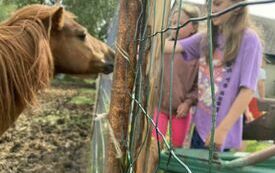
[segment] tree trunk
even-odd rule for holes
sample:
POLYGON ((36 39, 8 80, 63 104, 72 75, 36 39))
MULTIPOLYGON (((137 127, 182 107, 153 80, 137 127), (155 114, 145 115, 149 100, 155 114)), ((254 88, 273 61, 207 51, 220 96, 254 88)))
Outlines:
POLYGON ((111 97, 111 102, 109 116, 109 120, 111 127, 114 132, 115 138, 118 141, 122 154, 121 158, 116 158, 116 150, 111 139, 108 146, 107 161, 106 166, 105 173, 120 173, 124 172, 126 160, 126 155, 128 127, 129 115, 131 103, 131 97, 134 81, 134 75, 136 63, 136 51, 137 47, 135 39, 134 41, 136 30, 137 20, 140 12, 139 1, 137 0, 120 0, 119 28, 117 40, 117 49, 115 59, 115 65, 114 74, 111 97), (125 57, 125 52, 127 57, 125 57))

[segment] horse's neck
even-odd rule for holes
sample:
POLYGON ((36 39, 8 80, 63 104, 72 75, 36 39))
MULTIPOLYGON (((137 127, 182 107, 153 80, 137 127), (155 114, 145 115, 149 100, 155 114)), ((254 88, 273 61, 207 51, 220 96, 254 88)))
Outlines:
POLYGON ((0 109, 0 134, 8 128, 17 118, 27 105, 35 104, 35 94, 40 90, 46 87, 49 83, 52 72, 53 62, 47 33, 41 22, 29 20, 20 20, 8 25, 1 25, 0 30, 0 57, 1 55, 0 67, 1 71, 0 76, 0 97, 1 107, 6 109, 0 109), (5 90, 5 94, 1 92, 5 90))

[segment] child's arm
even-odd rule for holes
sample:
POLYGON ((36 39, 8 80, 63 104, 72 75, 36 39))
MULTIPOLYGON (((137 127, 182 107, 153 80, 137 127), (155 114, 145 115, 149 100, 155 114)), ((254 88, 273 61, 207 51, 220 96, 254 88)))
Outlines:
POLYGON ((246 123, 248 123, 254 120, 253 116, 249 109, 249 108, 248 106, 244 114, 244 115, 246 119, 246 123))
MULTIPOLYGON (((227 115, 219 125, 216 129, 215 136, 215 144, 218 150, 219 149, 220 150, 222 146, 225 141, 227 134, 235 123, 240 117, 243 113, 247 107, 253 96, 253 91, 250 89, 246 88, 242 87, 244 88, 241 88, 239 93, 231 107, 227 115)), ((209 146, 210 140, 210 135, 209 135, 205 143, 206 146, 209 146)))
POLYGON ((197 79, 197 75, 192 87, 188 93, 186 94, 186 98, 183 103, 180 104, 177 109, 177 117, 181 117, 186 116, 188 112, 189 112, 192 105, 196 104, 198 95, 197 79))
MULTIPOLYGON (((174 47, 174 41, 173 41, 166 39, 165 41, 164 52, 167 53, 173 53, 174 47)), ((175 53, 180 53, 184 51, 181 45, 177 42, 175 49, 175 53)))
MULTIPOLYGON (((199 33, 201 34, 196 34, 184 39, 178 40, 177 40, 175 48, 175 53, 183 53, 184 51, 186 60, 196 59, 200 58, 200 47, 201 41, 203 37, 203 34, 199 33)), ((165 42, 164 49, 164 53, 173 53, 175 41, 170 40, 166 39, 165 42)))
POLYGON ((258 83, 258 90, 261 102, 262 101, 263 101, 265 97, 265 80, 261 79, 263 80, 259 80, 258 83))

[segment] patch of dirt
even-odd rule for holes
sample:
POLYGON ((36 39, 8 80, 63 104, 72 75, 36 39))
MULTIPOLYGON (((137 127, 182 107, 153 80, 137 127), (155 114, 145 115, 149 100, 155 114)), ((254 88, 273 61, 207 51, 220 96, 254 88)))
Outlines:
POLYGON ((4 133, 0 140, 0 173, 86 173, 89 168, 91 128, 94 101, 95 97, 95 85, 89 84, 84 85, 83 80, 78 86, 77 82, 69 82, 55 81, 52 87, 48 89, 39 96, 40 105, 34 109, 29 109, 22 114, 16 122, 14 126, 4 133))

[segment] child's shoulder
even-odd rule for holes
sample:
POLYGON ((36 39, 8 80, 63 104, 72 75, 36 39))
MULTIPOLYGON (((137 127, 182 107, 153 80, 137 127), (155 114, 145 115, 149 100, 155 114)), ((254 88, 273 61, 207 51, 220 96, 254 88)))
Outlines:
POLYGON ((246 28, 244 32, 243 39, 243 40, 246 44, 247 42, 254 43, 258 43, 256 42, 260 43, 261 41, 261 40, 257 32, 254 30, 250 28, 246 28))

